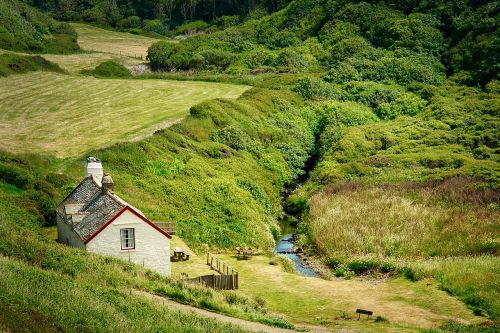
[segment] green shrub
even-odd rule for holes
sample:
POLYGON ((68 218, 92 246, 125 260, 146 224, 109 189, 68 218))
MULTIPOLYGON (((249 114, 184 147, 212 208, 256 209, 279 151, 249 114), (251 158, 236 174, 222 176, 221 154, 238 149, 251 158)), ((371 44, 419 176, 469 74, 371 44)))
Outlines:
POLYGON ((198 21, 189 22, 176 27, 175 32, 177 34, 193 34, 202 31, 206 29, 210 26, 209 24, 202 20, 196 20, 198 21))
POLYGON ((314 78, 310 77, 306 77, 299 80, 297 84, 292 89, 304 98, 310 100, 316 100, 334 99, 339 98, 339 92, 331 85, 319 79, 314 78))
POLYGON ((234 54, 225 51, 213 49, 207 49, 209 50, 204 50, 199 53, 200 56, 203 57, 203 68, 215 68, 226 69, 235 59, 234 54))
POLYGON ((376 261, 369 259, 359 259, 361 260, 356 260, 352 261, 347 264, 347 267, 355 273, 358 274, 362 274, 367 272, 373 270, 378 267, 378 263, 376 261))
POLYGON ((171 58, 176 52, 176 45, 172 43, 165 41, 160 41, 155 43, 149 47, 148 52, 147 58, 150 62, 152 70, 164 69, 169 70, 173 68, 173 62, 171 58))
POLYGON ((409 280, 413 282, 415 282, 421 280, 424 276, 424 275, 423 271, 417 268, 409 267, 407 267, 403 269, 403 275, 409 280))
POLYGON ((285 272, 291 273, 295 273, 296 271, 294 262, 289 258, 285 256, 281 255, 278 255, 277 257, 280 264, 285 272))
POLYGON ((380 271, 383 273, 389 273, 394 271, 398 268, 397 267, 394 263, 390 262, 383 262, 380 266, 380 271))
POLYGON ((143 29, 148 32, 155 33, 161 35, 165 35, 168 33, 169 29, 167 25, 165 23, 158 19, 154 19, 152 20, 144 20, 143 25, 143 29))
POLYGON ((124 66, 115 62, 115 61, 110 60, 100 63, 94 70, 90 71, 90 74, 96 77, 103 78, 128 78, 132 76, 129 70, 124 66))
POLYGON ((133 15, 135 16, 130 16, 121 20, 119 24, 120 27, 128 29, 140 28, 142 24, 142 21, 140 17, 133 15))

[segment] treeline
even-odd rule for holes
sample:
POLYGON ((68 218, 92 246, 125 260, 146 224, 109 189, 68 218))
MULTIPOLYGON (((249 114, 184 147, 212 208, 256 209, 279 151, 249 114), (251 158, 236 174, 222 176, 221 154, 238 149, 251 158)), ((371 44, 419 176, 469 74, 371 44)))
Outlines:
POLYGON ((35 0, 24 0, 29 4, 51 13, 56 19, 75 21, 86 21, 108 26, 124 28, 138 28, 143 27, 163 35, 167 29, 189 21, 202 20, 206 22, 212 22, 223 16, 232 16, 245 17, 255 11, 261 13, 272 12, 285 6, 291 0, 166 0, 35 0))
POLYGON ((17 0, 2 0, 0 3, 0 48, 5 49, 27 52, 48 53, 70 53, 80 50, 76 41, 77 37, 76 32, 69 24, 58 22, 45 14, 17 0))
POLYGON ((459 83, 472 85, 485 84, 498 76, 499 51, 498 16, 500 5, 492 1, 465 1, 458 3, 447 0, 418 2, 412 1, 387 2, 383 4, 378 2, 301 0, 292 2, 284 9, 258 19, 250 19, 219 32, 191 37, 176 45, 161 43, 154 45, 150 50, 149 56, 153 68, 167 70, 224 70, 229 73, 272 72, 331 72, 323 78, 331 82, 364 81, 390 81, 405 85, 414 82, 437 84, 442 82, 444 77, 453 75, 459 83))

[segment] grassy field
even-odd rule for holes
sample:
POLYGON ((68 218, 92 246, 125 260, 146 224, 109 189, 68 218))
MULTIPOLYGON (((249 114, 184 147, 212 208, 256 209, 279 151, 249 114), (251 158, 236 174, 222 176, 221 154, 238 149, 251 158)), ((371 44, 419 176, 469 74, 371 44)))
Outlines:
POLYGON ((150 332, 159 330, 173 332, 214 332, 235 332, 242 333, 246 331, 238 327, 199 317, 189 312, 182 312, 165 307, 146 300, 123 289, 87 283, 81 280, 76 283, 70 277, 51 271, 44 270, 4 257, 0 257, 0 275, 2 279, 2 285, 0 289, 0 308, 3 312, 0 316, 0 330, 8 332, 62 332, 103 331, 101 332, 132 331, 150 332))
POLYGON ((78 34, 78 43, 83 50, 94 51, 122 55, 130 57, 141 57, 145 59, 148 47, 159 40, 158 39, 137 35, 101 29, 90 25, 78 23, 73 23, 71 24, 78 34))
POLYGON ((109 145, 120 140, 127 140, 143 136, 180 119, 186 115, 190 107, 205 100, 216 98, 236 98, 249 87, 243 86, 198 82, 163 81, 157 80, 101 80, 89 77, 73 76, 51 73, 37 73, 18 75, 0 79, 0 84, 3 88, 0 93, 0 106, 2 110, 0 117, 0 147, 13 152, 34 152, 52 154, 60 157, 75 156, 93 148, 109 145))
POLYGON ((56 63, 62 68, 71 73, 77 73, 83 70, 89 70, 95 68, 98 64, 108 60, 112 60, 127 65, 133 65, 145 62, 149 46, 158 40, 158 39, 127 33, 111 31, 80 23, 73 23, 71 24, 78 34, 78 43, 83 50, 88 52, 64 55, 50 54, 43 56, 48 60, 56 63))
MULTIPOLYGON (((418 332, 420 328, 436 327, 449 320, 453 320, 465 323, 481 320, 473 315, 461 302, 437 288, 437 284, 428 279, 413 283, 403 278, 391 279, 367 279, 357 278, 350 280, 334 278, 330 280, 306 277, 286 272, 279 266, 269 264, 269 257, 262 255, 255 256, 248 260, 238 260, 227 254, 216 255, 238 271, 240 278, 240 288, 244 293, 264 299, 270 310, 281 313, 298 325, 321 325, 332 329, 339 328, 347 328, 360 329, 364 332, 418 332), (374 311, 374 316, 380 316, 388 320, 383 323, 363 320, 358 322, 355 313, 355 308, 365 308, 374 311)), ((195 261, 173 264, 173 273, 187 272, 197 274, 207 274, 203 258, 195 257, 195 261)))

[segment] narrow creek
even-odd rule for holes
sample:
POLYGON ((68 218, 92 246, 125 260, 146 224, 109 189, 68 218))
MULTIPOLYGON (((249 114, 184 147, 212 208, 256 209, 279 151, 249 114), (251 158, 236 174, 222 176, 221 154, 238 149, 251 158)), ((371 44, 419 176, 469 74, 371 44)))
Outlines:
MULTIPOLYGON (((281 234, 277 241, 276 246, 274 250, 276 254, 284 256, 290 259, 293 263, 298 274, 309 277, 319 276, 321 274, 310 267, 300 251, 295 246, 297 234, 296 233, 296 227, 299 221, 299 217, 288 211, 285 208, 280 219, 280 224, 281 234)), ((287 197, 303 185, 310 173, 306 172, 304 176, 299 180, 293 188, 285 191, 284 196, 284 201, 286 201, 287 197)))
POLYGON ((312 277, 320 275, 316 271, 311 268, 307 267, 303 259, 299 255, 299 254, 294 252, 295 244, 292 242, 294 233, 289 233, 281 236, 277 242, 277 244, 275 248, 275 252, 279 255, 285 256, 292 260, 294 264, 297 273, 305 276, 312 277))
MULTIPOLYGON (((297 249, 296 244, 295 246, 297 236, 296 229, 297 226, 300 221, 300 216, 297 215, 297 212, 287 211, 285 203, 282 215, 279 221, 281 234, 277 240, 274 252, 279 255, 282 255, 288 258, 293 262, 297 273, 304 276, 311 277, 320 276, 321 274, 310 266, 306 257, 303 256, 301 249, 297 249)), ((316 165, 320 157, 318 146, 321 130, 317 133, 315 133, 315 148, 305 163, 304 168, 304 173, 300 175, 294 184, 290 184, 283 192, 283 202, 286 203, 288 197, 295 191, 301 187, 309 178, 312 171, 316 165)))

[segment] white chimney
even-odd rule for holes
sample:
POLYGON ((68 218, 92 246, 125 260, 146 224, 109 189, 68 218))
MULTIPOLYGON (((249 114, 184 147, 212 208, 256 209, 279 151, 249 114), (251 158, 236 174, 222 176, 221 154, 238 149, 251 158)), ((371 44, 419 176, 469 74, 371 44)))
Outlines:
POLYGON ((85 164, 84 175, 85 177, 94 176, 100 182, 104 174, 103 173, 103 168, 100 160, 94 157, 88 157, 85 164))

